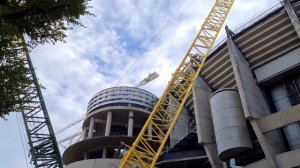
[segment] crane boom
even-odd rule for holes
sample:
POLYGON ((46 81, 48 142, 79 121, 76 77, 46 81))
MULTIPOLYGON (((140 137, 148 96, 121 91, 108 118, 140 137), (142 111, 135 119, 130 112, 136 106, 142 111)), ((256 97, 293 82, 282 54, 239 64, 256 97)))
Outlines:
POLYGON ((159 75, 155 70, 153 73, 149 73, 148 77, 144 78, 144 79, 134 86, 135 87, 140 87, 145 85, 159 77, 159 75))
POLYGON ((124 152, 123 157, 120 163, 119 168, 137 167, 142 168, 153 168, 159 155, 162 150, 173 127, 188 97, 193 85, 198 77, 203 66, 209 54, 225 20, 233 4, 234 0, 217 0, 204 22, 192 44, 188 50, 185 56, 173 75, 168 85, 153 110, 138 136, 128 151, 124 152), (147 127, 152 127, 152 135, 147 133, 147 127))

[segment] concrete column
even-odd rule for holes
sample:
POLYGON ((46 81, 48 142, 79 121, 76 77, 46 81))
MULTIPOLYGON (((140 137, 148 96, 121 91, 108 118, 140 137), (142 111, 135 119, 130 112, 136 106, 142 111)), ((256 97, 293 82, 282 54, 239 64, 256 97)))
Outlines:
POLYGON ((105 132, 105 136, 109 136, 110 134, 112 119, 112 112, 108 112, 107 114, 106 127, 105 132))
POLYGON ((188 113, 186 108, 184 106, 181 111, 173 127, 173 132, 172 130, 169 136, 170 138, 170 146, 171 148, 175 146, 182 138, 182 137, 186 136, 189 132, 188 123, 189 125, 188 118, 188 113))
POLYGON ((276 168, 278 167, 276 162, 275 159, 275 154, 278 154, 274 152, 272 152, 271 147, 272 149, 270 142, 269 144, 266 138, 262 133, 260 129, 256 120, 251 120, 253 121, 250 121, 252 127, 255 133, 260 144, 262 149, 263 149, 266 159, 267 160, 270 167, 272 168, 276 168))
POLYGON ((218 155, 217 147, 216 143, 214 130, 211 111, 210 106, 210 95, 212 94, 212 90, 210 86, 207 84, 203 78, 199 77, 194 85, 192 90, 193 98, 193 102, 195 113, 195 118, 197 131, 198 143, 203 145, 204 148, 207 155, 212 168, 222 168, 223 164, 218 155))
POLYGON ((87 127, 84 127, 83 130, 83 139, 86 139, 87 137, 87 127))
POLYGON ((133 136, 133 122, 134 112, 132 111, 129 112, 128 127, 128 136, 133 136))
POLYGON ((94 124, 94 118, 91 118, 90 121, 89 131, 88 134, 88 138, 92 138, 93 134, 94 124))
POLYGON ((102 158, 106 158, 107 156, 107 148, 105 147, 104 146, 102 154, 102 158))
MULTIPOLYGON (((260 89, 256 84, 254 79, 252 75, 251 69, 248 62, 245 57, 238 48, 232 39, 232 33, 226 25, 226 31, 228 39, 227 40, 227 44, 234 73, 235 78, 236 80, 237 86, 241 100, 243 109, 246 119, 250 121, 251 125, 252 126, 260 144, 266 157, 267 163, 268 161, 269 166, 273 168, 278 167, 275 161, 275 155, 278 154, 278 150, 270 142, 266 141, 267 137, 266 135, 262 134, 256 122, 257 119, 267 115, 271 114, 270 110, 266 101, 260 89)), ((279 138, 278 135, 273 137, 279 138)), ((276 134, 276 132, 273 133, 276 134)))
POLYGON ((300 39, 300 22, 298 17, 291 3, 290 4, 290 0, 284 0, 283 3, 283 4, 288 15, 291 21, 298 36, 300 39))
POLYGON ((226 27, 226 31, 228 39, 227 40, 227 44, 232 65, 234 74, 236 81, 243 108, 246 119, 260 118, 267 115, 271 114, 270 110, 266 101, 260 89, 256 84, 256 82, 253 77, 251 69, 248 62, 245 58, 245 57, 233 41, 231 37, 231 32, 227 26, 226 27))
POLYGON ((212 115, 210 105, 210 97, 212 93, 212 91, 208 84, 200 77, 199 77, 196 82, 192 89, 193 99, 193 103, 195 114, 196 127, 197 129, 198 142, 202 144, 205 143, 210 143, 215 142, 215 135, 213 126, 212 115))

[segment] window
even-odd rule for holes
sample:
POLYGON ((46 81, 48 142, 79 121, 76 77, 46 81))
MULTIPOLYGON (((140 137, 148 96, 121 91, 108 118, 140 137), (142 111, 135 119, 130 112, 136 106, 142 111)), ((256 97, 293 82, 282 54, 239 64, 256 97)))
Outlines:
POLYGON ((95 122, 93 132, 93 137, 104 136, 105 130, 105 125, 103 123, 95 122))
POLYGON ((295 80, 293 78, 292 80, 288 80, 284 82, 285 89, 288 97, 289 97, 290 102, 292 106, 299 104, 300 104, 300 96, 299 87, 295 80))

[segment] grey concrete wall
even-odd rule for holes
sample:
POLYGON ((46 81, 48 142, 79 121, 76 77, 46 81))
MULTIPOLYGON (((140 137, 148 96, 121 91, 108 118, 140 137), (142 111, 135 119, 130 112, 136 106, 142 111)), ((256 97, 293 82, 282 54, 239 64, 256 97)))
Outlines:
POLYGON ((215 135, 213 125, 212 116, 210 106, 210 97, 212 93, 211 89, 205 82, 200 76, 194 86, 192 91, 193 95, 193 100, 195 115, 196 125, 197 131, 198 141, 200 144, 207 143, 214 143, 215 141, 215 135))
POLYGON ((270 110, 263 94, 259 87, 257 86, 252 73, 249 63, 233 41, 229 33, 229 29, 227 29, 227 36, 228 34, 227 45, 229 50, 231 62, 233 67, 234 74, 236 81, 246 119, 249 120, 254 131, 263 150, 269 165, 272 167, 277 167, 277 165, 274 156, 279 153, 280 153, 282 148, 280 142, 280 134, 276 131, 265 134, 262 133, 260 128, 257 123, 256 119, 260 118, 267 115, 271 114, 270 110))
POLYGON ((212 115, 217 145, 219 157, 224 160, 229 159, 238 154, 244 151, 252 148, 252 144, 250 138, 246 122, 241 103, 239 95, 237 90, 229 89, 224 89, 218 91, 212 95, 210 100, 211 104, 212 115))
POLYGON ((195 116, 197 132, 198 142, 203 145, 203 146, 208 157, 210 163, 213 168, 222 168, 223 166, 222 162, 218 156, 217 147, 215 141, 215 135, 214 131, 211 111, 210 106, 210 97, 212 93, 212 91, 208 84, 200 77, 199 77, 193 87, 192 91, 193 97, 193 101, 195 116))
POLYGON ((73 163, 66 166, 65 168, 117 168, 119 164, 120 160, 118 159, 87 159, 89 160, 84 160, 76 162, 73 163))
POLYGON ((227 43, 229 50, 231 60, 235 77, 237 84, 238 90, 240 95, 243 108, 245 115, 247 119, 259 118, 267 115, 271 113, 269 108, 263 95, 260 89, 256 84, 254 79, 252 75, 250 67, 247 61, 236 45, 234 43, 230 36, 227 41, 227 43))
POLYGON ((172 147, 186 135, 187 135, 189 131, 188 124, 189 124, 188 119, 188 114, 186 108, 183 108, 173 128, 173 130, 170 134, 170 147, 172 147))
MULTIPOLYGON (((300 108, 300 104, 297 105, 292 107, 291 107, 274 114, 261 118, 258 121, 258 123, 263 133, 271 131, 285 126, 296 122, 300 121, 300 112, 299 114, 300 108)), ((299 130, 298 132, 300 132, 299 130)))
POLYGON ((298 150, 295 150, 288 152, 280 154, 276 156, 276 160, 278 164, 278 167, 281 168, 296 168, 300 167, 300 149, 296 149, 298 150))
MULTIPOLYGON (((300 166, 300 149, 299 149, 288 152, 284 152, 286 153, 279 154, 275 156, 276 160, 276 164, 277 163, 279 168, 295 168, 300 166)), ((250 164, 246 166, 243 167, 245 168, 271 168, 268 163, 266 159, 264 159, 257 162, 250 164)))
POLYGON ((293 51, 286 54, 281 57, 278 58, 254 70, 254 71, 256 75, 258 83, 283 73, 287 71, 288 70, 292 69, 297 66, 300 65, 300 48, 294 50, 293 51))
POLYGON ((245 168, 270 168, 270 167, 266 159, 264 159, 253 163, 246 166, 243 167, 245 168))

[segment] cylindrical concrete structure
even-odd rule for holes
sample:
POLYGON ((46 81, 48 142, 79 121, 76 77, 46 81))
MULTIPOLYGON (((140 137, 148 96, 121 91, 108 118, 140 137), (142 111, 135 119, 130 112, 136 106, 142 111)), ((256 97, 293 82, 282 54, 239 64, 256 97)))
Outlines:
POLYGON ((215 132, 217 146, 218 152, 220 159, 225 160, 229 159, 242 152, 248 149, 252 149, 252 145, 249 134, 245 118, 243 111, 241 102, 238 91, 234 89, 222 89, 212 94, 210 101, 214 128, 215 132))
POLYGON ((113 158, 114 154, 118 155, 118 149, 122 141, 126 144, 131 145, 139 133, 158 99, 155 95, 145 90, 134 87, 115 87, 106 89, 99 92, 94 96, 93 96, 88 105, 87 112, 87 116, 83 123, 82 128, 89 138, 83 139, 70 146, 65 150, 62 159, 67 168, 77 168, 79 167, 92 168, 96 167, 101 168, 107 168, 107 164, 113 164, 117 167, 119 159, 113 158), (92 163, 95 165, 86 165, 86 163, 92 163), (88 162, 91 160, 95 160, 92 162, 88 162))

